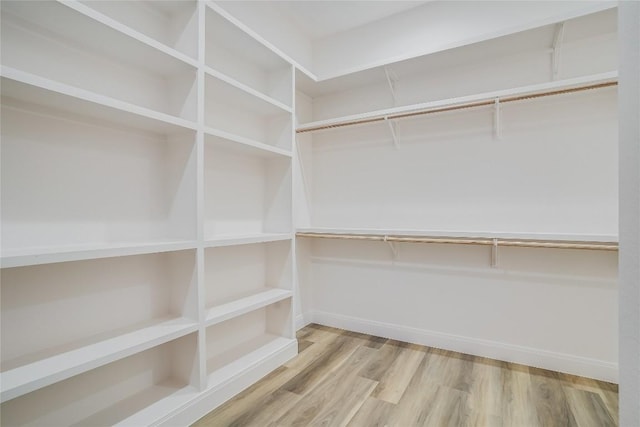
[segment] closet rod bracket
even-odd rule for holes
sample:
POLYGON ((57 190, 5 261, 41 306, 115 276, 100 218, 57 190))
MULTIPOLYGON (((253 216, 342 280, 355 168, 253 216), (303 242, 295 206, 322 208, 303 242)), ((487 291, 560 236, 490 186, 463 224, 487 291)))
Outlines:
POLYGON ((491 265, 492 268, 496 268, 498 263, 498 240, 499 239, 496 238, 492 239, 491 265))
POLYGON ((501 109, 500 100, 501 99, 497 98, 494 101, 494 136, 497 140, 502 139, 501 120, 501 109))
POLYGON ((385 235, 384 238, 384 242, 386 242, 389 246, 391 250, 393 257, 394 260, 398 260, 397 259, 399 255, 399 249, 395 244, 395 243, 389 240, 387 235, 385 235))
POLYGON ((397 76, 385 66, 384 69, 386 79, 392 96, 393 101, 393 105, 395 106, 397 105, 396 90, 396 83, 398 80, 397 76))
POLYGON ((387 116, 385 116, 384 119, 388 126, 393 140, 394 146, 397 149, 399 149, 399 146, 397 134, 397 127, 396 123, 387 116))
POLYGON ((559 22, 556 26, 552 48, 551 50, 552 54, 552 80, 557 80, 559 76, 560 71, 561 51, 561 46, 563 42, 564 36, 565 26, 565 22, 559 22))

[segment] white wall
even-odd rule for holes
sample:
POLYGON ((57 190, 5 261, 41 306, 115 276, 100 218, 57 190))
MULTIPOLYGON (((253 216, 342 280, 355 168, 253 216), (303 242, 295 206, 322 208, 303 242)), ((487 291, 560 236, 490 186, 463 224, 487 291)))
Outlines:
POLYGON ((640 346, 640 160, 640 60, 640 2, 621 2, 619 9, 620 37, 620 93, 619 102, 620 124, 620 292, 619 300, 620 344, 620 426, 640 426, 640 346))
POLYGON ((382 242, 355 242, 318 239, 311 244, 311 320, 323 324, 483 356, 617 382, 617 257, 615 253, 587 251, 513 248, 499 249, 498 268, 490 268, 491 251, 487 247, 447 245, 400 244, 398 259, 393 260, 390 248, 382 242))

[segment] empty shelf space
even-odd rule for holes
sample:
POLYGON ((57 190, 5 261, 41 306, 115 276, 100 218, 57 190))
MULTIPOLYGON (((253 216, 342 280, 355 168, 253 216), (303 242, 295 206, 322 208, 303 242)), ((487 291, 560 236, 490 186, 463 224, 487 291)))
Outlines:
POLYGON ((195 1, 128 1, 127 3, 110 1, 82 0, 80 5, 79 2, 69 3, 71 7, 115 29, 158 49, 189 63, 193 63, 197 57, 198 48, 197 9, 195 1))
POLYGON ((208 388, 213 388, 221 385, 243 372, 248 370, 264 361, 266 359, 286 349, 291 346, 297 346, 296 340, 268 334, 265 334, 242 343, 222 354, 212 357, 207 360, 207 364, 209 373, 207 383, 208 388))
POLYGON ((73 114, 77 116, 95 119, 120 126, 125 126, 137 129, 161 133, 178 132, 188 129, 196 129, 195 123, 184 119, 115 99, 101 94, 78 88, 8 67, 2 66, 2 97, 24 103, 58 110, 73 114))
POLYGON ((81 373, 128 356, 182 336, 197 330, 197 324, 192 320, 185 318, 175 318, 163 320, 158 319, 151 324, 129 332, 72 350, 48 357, 2 372, 1 377, 3 402, 81 373))
POLYGON ((206 325, 208 326, 216 324, 232 318, 266 306, 273 303, 292 297, 292 291, 281 289, 271 289, 266 288, 256 292, 252 292, 250 295, 236 299, 232 301, 209 308, 206 315, 206 325))
POLYGON ((292 108, 284 104, 222 73, 208 67, 204 69, 210 82, 209 87, 212 93, 230 103, 241 109, 255 112, 263 115, 278 114, 283 112, 292 113, 292 108))
POLYGON ((243 155, 256 156, 267 158, 274 158, 281 156, 291 158, 291 151, 282 148, 276 147, 236 135, 230 134, 226 132, 211 128, 205 128, 205 138, 206 144, 211 146, 217 150, 233 151, 243 155))
POLYGON ((220 8, 209 2, 206 12, 206 49, 205 58, 207 66, 215 74, 227 76, 231 76, 245 88, 250 88, 252 93, 258 93, 263 97, 273 100, 283 108, 288 109, 292 106, 293 82, 293 70, 291 65, 272 50, 246 32, 242 24, 238 24, 220 8))
POLYGON ((0 260, 0 267, 5 268, 27 266, 63 262, 78 261, 114 257, 160 253, 190 249, 195 249, 197 244, 195 241, 181 240, 172 241, 168 240, 153 242, 119 242, 108 244, 103 244, 68 246, 41 247, 13 250, 3 250, 3 254, 0 260))
POLYGON ((146 350, 56 383, 2 404, 2 425, 23 425, 27 426, 50 425, 155 425, 197 397, 198 391, 193 375, 197 351, 197 334, 193 333, 152 347, 146 350))
POLYGON ((49 1, 35 2, 9 2, 3 3, 2 14, 2 39, 3 65, 82 90, 98 94, 153 111, 188 120, 196 121, 196 72, 197 68, 103 24, 74 9, 90 9, 81 4, 49 1))
POLYGON ((291 231, 291 159, 284 156, 264 157, 262 152, 256 156, 254 151, 240 152, 234 148, 230 149, 228 144, 215 144, 205 144, 204 174, 205 178, 205 217, 204 236, 207 241, 236 236, 238 237, 274 233, 283 234, 291 231))
POLYGON ((196 235, 195 215, 196 149, 195 132, 186 130, 178 133, 161 134, 128 128, 111 127, 102 122, 75 116, 51 108, 29 109, 3 99, 2 156, 2 182, 3 254, 37 254, 40 248, 59 248, 64 251, 66 247, 110 248, 126 242, 158 243, 191 241, 196 235))

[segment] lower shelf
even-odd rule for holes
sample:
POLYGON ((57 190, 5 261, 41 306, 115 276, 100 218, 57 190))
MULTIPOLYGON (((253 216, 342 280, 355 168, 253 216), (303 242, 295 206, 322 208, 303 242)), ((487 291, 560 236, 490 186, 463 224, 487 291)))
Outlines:
POLYGON ((1 373, 0 378, 2 403, 9 400, 70 377, 98 367, 172 340, 197 330, 197 324, 188 318, 177 318, 158 320, 130 332, 106 339, 87 345, 27 363, 1 373))
POLYGON ((221 304, 208 309, 206 316, 206 325, 208 326, 216 324, 232 318, 266 306, 279 301, 292 297, 292 291, 282 289, 268 288, 263 288, 262 290, 250 293, 245 297, 236 299, 227 303, 221 304))
POLYGON ((182 337, 40 389, 2 404, 2 425, 39 426, 83 425, 91 426, 124 425, 132 426, 155 425, 170 417, 197 398, 199 391, 195 386, 197 382, 197 333, 182 337))
POLYGON ((269 334, 266 334, 249 340, 221 354, 214 356, 207 360, 208 372, 207 388, 215 388, 231 380, 235 377, 257 365, 261 362, 274 354, 279 352, 296 343, 296 339, 290 339, 269 334))

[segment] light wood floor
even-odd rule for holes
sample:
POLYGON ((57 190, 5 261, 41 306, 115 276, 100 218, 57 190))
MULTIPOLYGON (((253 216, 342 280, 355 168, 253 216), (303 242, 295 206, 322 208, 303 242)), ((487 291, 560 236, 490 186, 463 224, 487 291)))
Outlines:
POLYGON ((310 324, 298 332, 299 355, 242 393, 199 420, 194 426, 367 426, 396 426, 400 427, 429 426, 533 427, 538 426, 614 426, 618 424, 617 385, 529 367, 446 351, 310 324))

